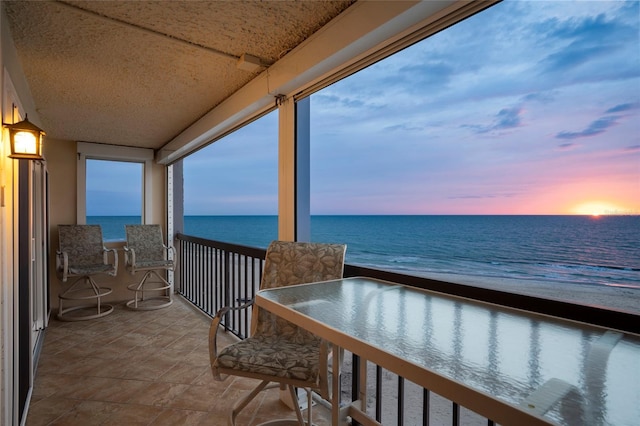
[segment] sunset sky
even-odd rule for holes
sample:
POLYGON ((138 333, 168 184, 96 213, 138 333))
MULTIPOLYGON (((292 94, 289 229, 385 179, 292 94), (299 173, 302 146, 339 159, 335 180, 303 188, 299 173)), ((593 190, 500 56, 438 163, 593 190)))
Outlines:
POLYGON ((377 213, 444 214, 572 214, 640 212, 640 35, 638 2, 504 2, 389 59, 314 96, 312 106, 315 134, 321 145, 315 149, 327 158, 319 175, 333 178, 316 180, 316 188, 324 195, 315 201, 313 212, 332 212, 336 207, 361 214, 375 204, 377 213), (355 200, 339 190, 343 183, 357 195, 355 200), (358 187, 351 186, 355 175, 358 187))
MULTIPOLYGON (((636 1, 506 1, 311 96, 312 137, 311 214, 640 214, 640 2, 636 1)), ((185 215, 277 214, 277 111, 185 159, 185 215)))
MULTIPOLYGON (((589 214, 626 213, 640 214, 640 17, 639 2, 506 1, 316 94, 311 98, 312 124, 312 214, 589 214)), ((186 214, 277 214, 277 158, 276 153, 277 117, 276 112, 185 160, 186 214)))

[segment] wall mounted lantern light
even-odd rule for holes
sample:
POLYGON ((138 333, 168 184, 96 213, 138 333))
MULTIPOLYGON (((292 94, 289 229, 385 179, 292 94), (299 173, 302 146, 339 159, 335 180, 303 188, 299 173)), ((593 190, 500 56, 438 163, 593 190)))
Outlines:
POLYGON ((10 133, 10 139, 11 153, 10 158, 18 159, 37 160, 44 160, 42 153, 42 140, 45 133, 44 131, 30 122, 26 115, 24 120, 14 124, 4 124, 10 133))

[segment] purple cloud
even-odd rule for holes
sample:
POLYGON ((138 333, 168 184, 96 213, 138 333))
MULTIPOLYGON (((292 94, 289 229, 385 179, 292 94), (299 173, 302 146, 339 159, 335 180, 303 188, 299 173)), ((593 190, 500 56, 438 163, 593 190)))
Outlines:
POLYGON ((560 144, 559 147, 562 150, 568 150, 573 148, 573 147, 577 145, 573 143, 562 143, 564 144, 560 144))
POLYGON ((447 199, 453 199, 451 200, 462 199, 489 199, 510 198, 514 197, 518 194, 512 193, 498 194, 494 194, 488 193, 490 194, 476 194, 466 195, 452 196, 448 196, 447 199))
POLYGON ((578 138, 594 136, 600 134, 604 132, 609 128, 617 124, 617 120, 620 116, 610 116, 606 117, 603 117, 592 122, 588 127, 581 131, 575 132, 564 131, 560 132, 556 135, 556 138, 561 139, 578 139, 578 138))
POLYGON ((499 111, 496 115, 493 123, 489 125, 479 125, 475 124, 467 125, 462 125, 461 127, 473 129, 477 134, 482 134, 492 132, 492 131, 509 129, 519 127, 522 122, 521 116, 522 108, 518 107, 514 107, 510 108, 505 108, 499 111))
POLYGON ((640 108, 640 103, 627 103, 623 104, 620 104, 613 107, 607 110, 606 113, 615 113, 627 111, 635 109, 640 108))

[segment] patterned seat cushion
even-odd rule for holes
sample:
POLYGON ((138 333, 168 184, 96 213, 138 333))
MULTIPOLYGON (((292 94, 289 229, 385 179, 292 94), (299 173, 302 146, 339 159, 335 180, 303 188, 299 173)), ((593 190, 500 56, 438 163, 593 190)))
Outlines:
POLYGON ((88 264, 90 265, 69 266, 69 273, 73 275, 92 275, 100 273, 110 273, 115 270, 114 266, 110 264, 88 264))
POLYGON ((220 351, 214 363, 214 367, 271 375, 277 377, 301 380, 317 383, 319 367, 319 344, 298 343, 286 337, 278 336, 259 336, 249 338, 229 346, 220 351))
POLYGON ((154 261, 136 261, 136 264, 137 268, 153 268, 172 267, 174 261, 170 260, 156 260, 154 261))

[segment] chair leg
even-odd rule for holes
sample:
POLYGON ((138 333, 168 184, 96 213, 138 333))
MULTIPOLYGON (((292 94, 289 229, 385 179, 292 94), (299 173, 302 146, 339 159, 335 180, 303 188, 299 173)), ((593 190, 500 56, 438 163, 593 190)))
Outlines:
MULTIPOLYGON (((299 423, 302 426, 305 424, 303 416, 300 407, 298 403, 298 398, 297 394, 296 389, 293 385, 288 385, 289 390, 299 423)), ((311 393, 306 389, 304 390, 308 392, 309 403, 307 408, 308 412, 308 425, 310 426, 312 425, 311 420, 311 404, 310 397, 311 393)))
MULTIPOLYGON (((236 426, 236 418, 245 407, 263 390, 281 386, 277 383, 272 383, 268 381, 263 381, 248 394, 234 405, 228 419, 229 426, 236 426)), ((299 426, 312 426, 312 413, 311 409, 312 399, 312 394, 310 389, 304 389, 307 391, 308 405, 308 420, 305 422, 302 412, 298 403, 296 388, 292 385, 287 385, 296 411, 297 422, 299 426)), ((261 424, 264 425, 287 425, 294 424, 295 420, 274 420, 261 424)))
POLYGON ((59 294, 59 307, 57 318, 64 321, 78 321, 99 318, 110 314, 114 309, 113 305, 102 303, 102 298, 112 292, 112 288, 100 287, 91 276, 85 276, 79 278, 65 291, 59 294), (77 305, 64 308, 63 304, 65 300, 82 301, 94 300, 94 303, 77 305), (93 309, 97 312, 93 314, 67 315, 70 312, 84 310, 87 309, 93 309))
POLYGON ((238 415, 255 397, 257 395, 269 385, 270 381, 262 381, 257 387, 242 399, 235 404, 232 409, 229 419, 229 426, 236 426, 235 420, 238 415))
POLYGON ((312 426, 312 392, 310 388, 306 388, 305 390, 307 394, 307 407, 308 423, 307 421, 308 426, 312 426))
POLYGON ((128 285, 127 288, 134 292, 134 298, 126 303, 126 306, 135 310, 153 310, 167 307, 173 303, 172 296, 172 285, 155 270, 150 270, 145 272, 140 282, 128 285), (145 288, 146 282, 160 284, 160 287, 145 288), (155 294, 151 296, 145 296, 145 292, 158 292, 163 290, 164 294, 159 295, 155 294), (153 281, 150 279, 154 274, 158 281, 153 281), (155 301, 160 303, 145 303, 143 302, 155 301))

